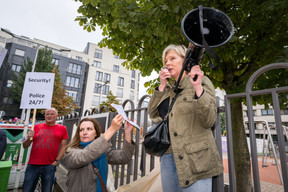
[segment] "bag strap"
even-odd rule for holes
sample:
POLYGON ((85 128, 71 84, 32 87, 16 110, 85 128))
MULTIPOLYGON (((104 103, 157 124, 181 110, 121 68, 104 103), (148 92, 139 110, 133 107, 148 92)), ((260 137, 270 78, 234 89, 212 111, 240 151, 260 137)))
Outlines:
POLYGON ((102 192, 108 192, 108 191, 105 185, 99 172, 99 170, 92 162, 93 169, 94 171, 97 175, 100 181, 102 189, 102 192))
POLYGON ((177 91, 177 92, 173 99, 172 100, 172 101, 168 109, 168 111, 164 118, 164 120, 167 120, 169 114, 172 109, 173 106, 176 100, 176 99, 180 93, 182 91, 177 91))
POLYGON ((213 70, 216 70, 220 64, 220 60, 216 53, 212 50, 206 41, 205 37, 203 36, 209 33, 208 31, 204 29, 203 24, 203 8, 201 4, 199 7, 198 5, 199 13, 199 17, 200 29, 202 36, 202 43, 205 49, 208 53, 209 54, 213 57, 218 65, 216 66, 213 65, 213 63, 208 55, 206 56, 208 56, 210 68, 213 70))

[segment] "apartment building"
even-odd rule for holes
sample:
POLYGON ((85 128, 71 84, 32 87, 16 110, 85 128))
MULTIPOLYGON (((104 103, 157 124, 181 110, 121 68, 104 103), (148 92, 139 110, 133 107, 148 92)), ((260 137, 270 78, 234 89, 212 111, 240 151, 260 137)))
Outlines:
MULTIPOLYGON (((267 109, 265 109, 264 105, 255 105, 257 106, 253 106, 253 114, 255 126, 255 131, 256 137, 261 138, 263 137, 264 131, 266 129, 265 133, 267 136, 267 128, 265 127, 269 126, 270 127, 271 135, 277 135, 277 132, 275 128, 275 122, 274 111, 272 106, 267 109)), ((281 110, 281 118, 282 124, 288 132, 288 109, 283 109, 285 110, 281 110)), ((245 130, 246 134, 249 134, 248 125, 247 127, 248 119, 247 106, 243 105, 243 117, 245 125, 245 130)))
POLYGON ((139 93, 139 87, 140 75, 139 71, 133 70, 128 70, 120 64, 124 62, 124 60, 120 59, 119 56, 113 54, 113 52, 107 48, 101 48, 95 44, 91 43, 87 43, 87 45, 84 51, 87 55, 90 64, 89 69, 87 76, 87 82, 85 94, 85 101, 83 105, 83 112, 99 106, 99 104, 106 100, 108 92, 111 91, 113 95, 115 95, 120 103, 127 99, 132 100, 136 104, 137 104, 139 93))
POLYGON ((9 89, 12 85, 11 75, 13 71, 18 73, 26 57, 30 57, 33 62, 36 54, 36 47, 40 45, 40 48, 46 46, 52 50, 53 54, 53 62, 59 66, 59 72, 61 76, 61 80, 67 92, 67 95, 72 96, 74 100, 80 108, 76 111, 81 115, 87 110, 94 108, 98 108, 100 103, 106 100, 108 92, 111 91, 116 96, 120 103, 127 99, 131 99, 136 104, 138 100, 139 90, 140 72, 137 70, 128 70, 121 65, 124 60, 119 59, 119 57, 114 55, 112 50, 105 48, 100 48, 95 44, 88 42, 86 47, 83 52, 72 50, 68 48, 38 39, 30 39, 26 37, 11 37, 0 30, 0 46, 5 47, 8 51, 0 71, 0 110, 5 111, 5 118, 19 117, 20 113, 19 106, 16 106, 11 96, 9 89))

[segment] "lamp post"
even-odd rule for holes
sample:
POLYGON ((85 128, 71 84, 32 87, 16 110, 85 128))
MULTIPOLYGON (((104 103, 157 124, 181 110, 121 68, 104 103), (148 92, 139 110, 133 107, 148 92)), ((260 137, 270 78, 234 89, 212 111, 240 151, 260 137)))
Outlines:
MULTIPOLYGON (((29 42, 37 45, 36 47, 36 51, 34 60, 31 73, 32 72, 34 72, 37 60, 39 50, 40 46, 45 47, 47 46, 35 42, 17 35, 16 35, 9 30, 7 29, 1 28, 1 32, 2 31, 10 35, 14 38, 15 38, 29 42)), ((21 146, 17 169, 17 173, 14 187, 14 191, 18 191, 19 180, 20 178, 20 173, 22 165, 22 161, 24 152, 24 149, 22 145, 21 146)), ((23 138, 26 138, 27 134, 28 126, 30 115, 31 110, 29 107, 26 112, 26 116, 24 125, 23 138)), ((35 121, 36 113, 36 109, 34 109, 33 116, 32 128, 33 128, 35 121)), ((50 47, 48 48, 53 49, 61 52, 66 51, 72 51, 68 49, 55 49, 50 47)), ((22 109, 21 119, 21 123, 23 121, 25 112, 25 109, 22 109)), ((26 170, 27 163, 26 165, 28 158, 26 158, 25 167, 26 170)), ((31 153, 27 153, 27 156, 31 155, 29 154, 31 153)))
POLYGON ((105 83, 97 87, 97 89, 100 88, 100 92, 99 101, 99 107, 100 109, 100 104, 101 100, 102 92, 101 88, 105 85, 109 83, 111 81, 107 80, 104 82, 105 83))

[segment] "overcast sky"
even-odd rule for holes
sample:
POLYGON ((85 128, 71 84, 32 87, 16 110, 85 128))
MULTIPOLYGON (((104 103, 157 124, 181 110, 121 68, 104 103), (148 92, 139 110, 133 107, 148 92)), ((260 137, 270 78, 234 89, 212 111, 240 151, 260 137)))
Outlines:
MULTIPOLYGON (((98 27, 95 32, 90 33, 83 30, 81 26, 74 20, 78 14, 77 10, 81 3, 70 0, 3 0, 0 4, 0 27, 10 30, 13 34, 26 36, 32 39, 36 38, 82 52, 88 42, 97 44, 102 38, 101 31, 98 27)), ((139 95, 142 96, 145 92, 143 85, 148 78, 141 78, 140 85, 140 91, 139 95)))
POLYGON ((100 29, 97 27, 98 31, 89 33, 89 32, 83 30, 81 26, 74 20, 78 14, 77 9, 81 4, 72 0, 6 0, 1 2, 0 11, 0 27, 8 29, 13 33, 19 35, 23 35, 33 39, 34 38, 40 39, 79 51, 83 51, 87 43, 87 42, 98 43, 102 37, 100 29))

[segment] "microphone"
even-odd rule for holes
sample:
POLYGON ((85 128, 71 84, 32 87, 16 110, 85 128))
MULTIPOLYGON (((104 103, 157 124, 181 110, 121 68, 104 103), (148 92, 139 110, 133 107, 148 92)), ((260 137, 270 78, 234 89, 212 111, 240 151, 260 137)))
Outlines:
MULTIPOLYGON (((168 71, 168 68, 166 67, 162 67, 162 69, 167 69, 168 71)), ((167 81, 169 81, 169 78, 166 78, 167 81)))

